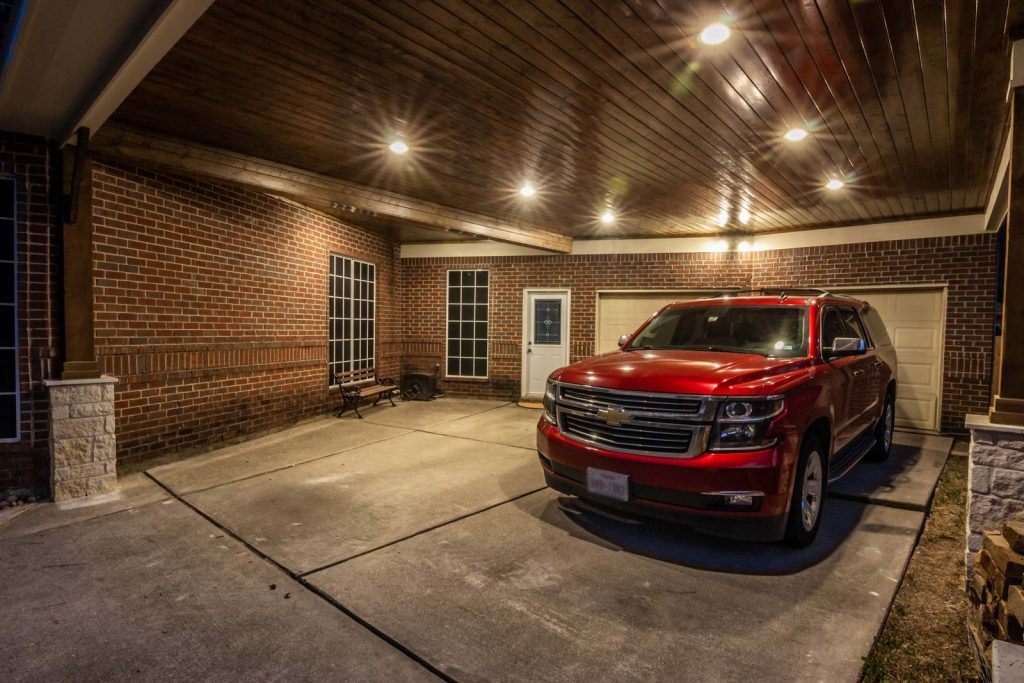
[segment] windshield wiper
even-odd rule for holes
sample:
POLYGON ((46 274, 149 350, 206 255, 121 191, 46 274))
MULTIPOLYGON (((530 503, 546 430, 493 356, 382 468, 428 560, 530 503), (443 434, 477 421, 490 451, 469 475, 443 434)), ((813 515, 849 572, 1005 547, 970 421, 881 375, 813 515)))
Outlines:
POLYGON ((654 350, 654 347, 648 344, 648 345, 633 346, 627 347, 629 348, 624 349, 625 351, 644 350, 654 350))

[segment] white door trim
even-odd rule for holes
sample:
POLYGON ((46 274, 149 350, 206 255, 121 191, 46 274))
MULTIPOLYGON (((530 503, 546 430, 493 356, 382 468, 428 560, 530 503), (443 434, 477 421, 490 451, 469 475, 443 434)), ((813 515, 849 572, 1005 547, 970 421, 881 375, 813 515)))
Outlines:
POLYGON ((571 343, 571 290, 567 288, 524 288, 522 300, 521 367, 521 380, 520 397, 526 397, 528 385, 527 343, 530 337, 529 322, 529 294, 541 294, 545 293, 560 294, 566 294, 566 310, 564 366, 569 364, 571 343))

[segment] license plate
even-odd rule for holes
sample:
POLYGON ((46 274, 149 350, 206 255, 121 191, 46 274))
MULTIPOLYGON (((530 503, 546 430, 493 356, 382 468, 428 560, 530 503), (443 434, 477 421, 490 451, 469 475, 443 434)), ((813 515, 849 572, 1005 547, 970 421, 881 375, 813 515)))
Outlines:
POLYGON ((587 468, 587 488, 588 492, 625 502, 629 501, 629 479, 628 475, 613 472, 594 468, 587 468))

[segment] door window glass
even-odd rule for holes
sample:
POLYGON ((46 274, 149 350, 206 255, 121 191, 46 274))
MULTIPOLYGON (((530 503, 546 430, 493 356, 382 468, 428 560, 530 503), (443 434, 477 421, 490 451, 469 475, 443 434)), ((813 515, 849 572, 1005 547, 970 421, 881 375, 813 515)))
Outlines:
POLYGON ((545 344, 556 345, 561 344, 562 331, 561 326, 562 299, 536 299, 534 303, 534 344, 545 344))

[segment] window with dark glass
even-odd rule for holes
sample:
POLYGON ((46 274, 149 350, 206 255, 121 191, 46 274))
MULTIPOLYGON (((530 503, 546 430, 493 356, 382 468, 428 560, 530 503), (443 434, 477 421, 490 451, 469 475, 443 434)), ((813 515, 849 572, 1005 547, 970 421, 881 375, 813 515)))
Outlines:
POLYGON ((473 377, 486 378, 488 372, 489 274, 488 270, 453 270, 448 272, 447 305, 447 375, 451 377, 473 377))
POLYGON ((0 178, 0 441, 17 441, 20 436, 18 381, 17 325, 17 236, 15 216, 15 206, 16 186, 13 178, 0 178))
POLYGON ((562 316, 561 311, 562 299, 535 299, 534 304, 534 344, 551 344, 556 345, 561 344, 561 338, 562 334, 561 325, 562 316))
POLYGON ((331 372, 336 375, 374 367, 375 349, 375 264, 331 254, 330 259, 329 291, 329 363, 331 372))

